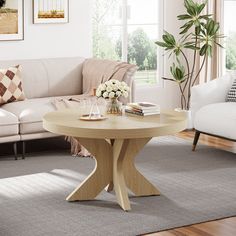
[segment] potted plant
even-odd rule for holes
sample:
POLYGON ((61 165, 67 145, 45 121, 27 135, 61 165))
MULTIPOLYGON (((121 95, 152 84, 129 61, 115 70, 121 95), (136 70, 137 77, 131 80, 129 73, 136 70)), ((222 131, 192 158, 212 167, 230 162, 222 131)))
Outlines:
POLYGON ((187 13, 177 16, 178 20, 185 22, 180 28, 179 37, 179 41, 171 34, 165 31, 162 37, 163 41, 158 41, 155 43, 169 53, 169 57, 173 58, 173 63, 170 70, 172 76, 171 78, 163 77, 164 80, 168 80, 176 83, 179 87, 181 95, 181 110, 189 111, 190 107, 191 87, 195 85, 204 66, 206 64, 207 58, 212 56, 213 47, 223 47, 218 43, 218 39, 225 36, 219 34, 220 26, 218 22, 214 21, 212 15, 204 14, 204 11, 207 5, 207 0, 203 3, 194 2, 193 0, 184 0, 184 5, 187 13), (199 56, 202 58, 200 67, 198 68, 196 63, 199 56), (192 57, 192 63, 189 62, 190 58, 188 57, 192 57))

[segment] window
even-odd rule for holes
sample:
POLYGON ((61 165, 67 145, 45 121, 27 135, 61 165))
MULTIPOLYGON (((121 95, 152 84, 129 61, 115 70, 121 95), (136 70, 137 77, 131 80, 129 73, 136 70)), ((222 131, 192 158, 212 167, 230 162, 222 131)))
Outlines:
POLYGON ((161 57, 157 52, 158 49, 155 43, 162 31, 162 8, 161 0, 94 0, 93 19, 93 53, 95 57, 117 60, 121 60, 136 64, 139 66, 139 70, 135 77, 138 84, 156 84, 161 74, 161 66, 162 68, 161 57))
POLYGON ((236 23, 235 25, 236 19, 236 13, 235 15, 236 9, 236 0, 224 0, 224 33, 227 37, 226 40, 226 44, 225 48, 226 48, 225 52, 226 56, 226 70, 236 70, 236 23))

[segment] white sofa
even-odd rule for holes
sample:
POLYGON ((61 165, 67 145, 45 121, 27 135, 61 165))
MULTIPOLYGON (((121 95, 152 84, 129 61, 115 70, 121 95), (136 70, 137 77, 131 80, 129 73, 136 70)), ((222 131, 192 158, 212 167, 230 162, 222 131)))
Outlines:
MULTIPOLYGON (((51 102, 53 97, 61 97, 70 95, 83 94, 83 88, 82 84, 83 82, 82 69, 85 58, 76 57, 78 58, 39 59, 34 60, 0 61, 0 68, 7 68, 18 64, 22 65, 22 72, 23 88, 27 99, 24 101, 10 103, 0 106, 0 143, 5 143, 10 142, 14 143, 15 157, 16 155, 16 146, 18 141, 22 141, 23 145, 23 154, 25 151, 25 141, 35 139, 39 139, 53 137, 57 135, 44 131, 42 124, 42 117, 48 112, 55 110, 55 109, 51 102)), ((134 96, 132 92, 131 97, 134 96)))
POLYGON ((192 87, 191 108, 193 121, 193 125, 196 131, 194 140, 193 145, 193 151, 195 150, 199 137, 201 133, 228 139, 231 140, 236 141, 236 102, 226 102, 227 95, 233 83, 235 76, 231 74, 227 74, 227 75, 204 84, 192 87))

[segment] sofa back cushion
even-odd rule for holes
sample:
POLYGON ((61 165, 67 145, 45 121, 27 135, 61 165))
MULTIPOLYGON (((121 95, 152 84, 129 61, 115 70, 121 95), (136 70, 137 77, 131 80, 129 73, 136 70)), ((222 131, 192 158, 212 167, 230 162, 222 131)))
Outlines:
POLYGON ((62 58, 46 59, 24 60, 0 61, 0 68, 5 68, 18 65, 21 65, 22 69, 22 80, 25 94, 26 98, 37 98, 54 96, 58 96, 80 94, 82 93, 82 67, 84 58, 76 57, 74 58, 62 58))
POLYGON ((75 95, 82 94, 82 71, 83 63, 85 59, 83 58, 60 58, 58 59, 45 59, 44 58, 43 63, 46 69, 48 77, 49 96, 56 96, 75 95))

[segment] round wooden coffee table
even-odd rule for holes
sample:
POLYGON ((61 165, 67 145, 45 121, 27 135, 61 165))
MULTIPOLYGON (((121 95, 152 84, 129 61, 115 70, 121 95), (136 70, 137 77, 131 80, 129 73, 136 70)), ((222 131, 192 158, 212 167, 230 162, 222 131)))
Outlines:
POLYGON ((44 116, 43 123, 45 129, 53 133, 74 137, 96 158, 96 165, 93 171, 67 198, 68 201, 73 201, 92 200, 106 187, 106 191, 110 191, 114 188, 119 205, 126 211, 131 210, 127 189, 128 188, 137 196, 145 196, 160 195, 158 189, 143 176, 136 168, 134 163, 134 159, 137 154, 153 137, 174 134, 185 129, 187 124, 186 116, 182 112, 164 111, 159 115, 143 117, 122 115, 124 116, 108 115, 108 119, 100 121, 83 121, 79 119, 81 114, 76 110, 71 110, 66 110, 49 113, 44 116))

